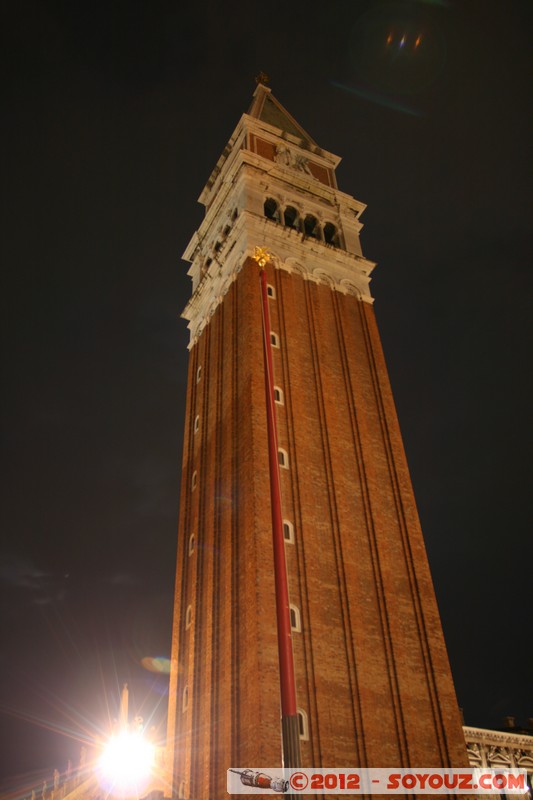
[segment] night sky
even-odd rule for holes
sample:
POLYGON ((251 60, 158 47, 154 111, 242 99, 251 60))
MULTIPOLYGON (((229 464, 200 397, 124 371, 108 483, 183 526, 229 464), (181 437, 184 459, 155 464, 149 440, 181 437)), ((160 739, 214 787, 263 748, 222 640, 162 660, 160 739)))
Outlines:
POLYGON ((533 557, 529 521, 528 473, 531 459, 530 278, 528 143, 528 1, 394 2, 335 0, 324 3, 108 2, 35 2, 3 3, 1 167, 2 207, 2 384, 0 776, 37 776, 40 770, 78 761, 81 742, 110 729, 122 683, 129 682, 131 707, 163 733, 168 678, 142 668, 141 658, 169 655, 188 339, 181 313, 191 288, 180 256, 204 214, 196 200, 236 124, 249 105, 259 69, 269 73, 274 95, 322 147, 344 157, 338 172, 340 188, 367 204, 362 241, 365 257, 377 262, 372 289, 436 588, 458 696, 467 725, 501 726, 504 714, 533 718, 531 589, 533 557))

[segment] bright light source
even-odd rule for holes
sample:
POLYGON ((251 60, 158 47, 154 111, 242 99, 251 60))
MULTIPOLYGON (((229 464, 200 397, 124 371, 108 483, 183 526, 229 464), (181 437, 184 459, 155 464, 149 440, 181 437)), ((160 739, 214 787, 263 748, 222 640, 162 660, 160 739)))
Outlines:
POLYGON ((110 740, 99 761, 99 767, 100 781, 111 794, 121 797, 137 797, 147 785, 150 779, 154 760, 154 747, 144 739, 140 733, 131 733, 123 732, 110 740))

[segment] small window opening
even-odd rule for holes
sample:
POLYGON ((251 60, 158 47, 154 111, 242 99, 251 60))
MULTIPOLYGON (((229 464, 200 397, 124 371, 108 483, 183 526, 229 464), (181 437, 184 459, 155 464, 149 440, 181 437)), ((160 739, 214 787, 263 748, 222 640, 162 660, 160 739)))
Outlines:
POLYGON ((300 739, 305 740, 309 740, 309 733, 308 720, 306 712, 301 709, 298 709, 298 719, 299 733, 300 739))
POLYGON ((297 606, 290 604, 290 617, 291 629, 297 632, 301 632, 301 621, 300 612, 297 606))
POLYGON ((278 462, 281 467, 288 469, 289 465, 289 461, 288 454, 284 449, 280 448, 278 450, 278 462))
POLYGON ((217 241, 214 246, 214 250, 216 254, 217 253, 221 250, 222 246, 221 242, 219 241, 217 241))
POLYGON ((190 604, 187 608, 186 613, 185 625, 186 629, 190 628, 192 621, 192 607, 190 604))
POLYGON ((279 339, 276 333, 272 332, 271 331, 270 337, 271 345, 276 348, 279 348, 279 339))
POLYGON ((208 271, 209 267, 212 262, 212 258, 208 258, 204 263, 201 269, 200 273, 200 277, 203 278, 208 271))
POLYGON ((311 238, 320 239, 320 227, 316 218, 311 215, 306 215, 304 222, 304 230, 305 236, 311 238))
POLYGON ((232 215, 232 221, 234 222, 237 218, 239 213, 237 208, 235 208, 232 215))
POLYGON ((224 228, 223 234, 226 238, 228 236, 231 231, 231 227, 232 226, 228 225, 224 228))
POLYGON ((193 553, 195 549, 195 537, 194 533, 192 534, 191 534, 189 538, 188 549, 188 554, 190 557, 193 553))
POLYGON ((284 395, 282 390, 278 387, 274 387, 274 399, 277 404, 284 405, 284 395))
POLYGON ((197 370, 196 377, 196 381, 198 384, 201 379, 202 369, 202 368, 200 365, 197 370))
POLYGON ((271 298, 275 298, 275 290, 273 286, 269 284, 268 286, 267 284, 267 296, 271 298))
POLYGON ((294 543, 294 527, 292 523, 287 520, 283 520, 283 528, 284 540, 290 543, 294 543))
POLYGON ((194 491, 195 487, 196 489, 197 481, 197 471, 194 471, 192 475, 191 486, 191 491, 194 491))
POLYGON ((199 428, 200 418, 198 414, 195 418, 194 425, 194 434, 196 434, 198 432, 199 428))
POLYGON ((185 686, 182 697, 182 711, 184 712, 187 710, 189 701, 189 693, 188 686, 185 686))
POLYGON ((272 198, 267 198, 264 203, 264 214, 266 218, 272 220, 276 222, 280 222, 280 215, 278 203, 272 198))
POLYGON ((324 239, 325 243, 331 245, 335 247, 339 247, 339 235, 336 227, 331 222, 327 222, 324 226, 324 239))
POLYGON ((284 222, 285 226, 291 228, 299 230, 299 219, 297 210, 293 206, 288 206, 284 212, 284 222))

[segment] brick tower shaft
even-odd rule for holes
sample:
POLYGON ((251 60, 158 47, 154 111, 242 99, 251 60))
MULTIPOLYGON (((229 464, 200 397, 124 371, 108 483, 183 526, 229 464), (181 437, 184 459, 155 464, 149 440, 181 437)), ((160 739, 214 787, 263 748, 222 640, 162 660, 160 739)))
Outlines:
POLYGON ((181 493, 169 709, 168 762, 169 797, 220 800, 225 796, 227 768, 281 766, 280 698, 259 266, 252 257, 256 246, 268 249, 267 275, 283 517, 302 766, 317 767, 463 766, 467 763, 464 738, 421 530, 369 289, 372 264, 362 256, 359 240, 363 204, 338 190, 334 171, 340 159, 321 149, 264 87, 260 85, 201 195, 207 215, 186 251, 194 291, 185 311, 191 335, 181 493))

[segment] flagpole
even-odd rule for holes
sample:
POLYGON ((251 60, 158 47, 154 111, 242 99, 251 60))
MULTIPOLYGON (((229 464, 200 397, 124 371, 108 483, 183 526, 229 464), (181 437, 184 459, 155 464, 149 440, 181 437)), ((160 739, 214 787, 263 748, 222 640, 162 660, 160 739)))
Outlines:
POLYGON ((262 309, 263 345, 269 462, 274 566, 280 681, 283 767, 300 767, 300 746, 298 714, 297 710, 287 573, 281 504, 281 492, 278 453, 278 442, 273 377, 273 362, 270 335, 270 319, 267 286, 267 279, 265 267, 270 255, 265 249, 256 247, 254 257, 260 268, 260 281, 262 309))

